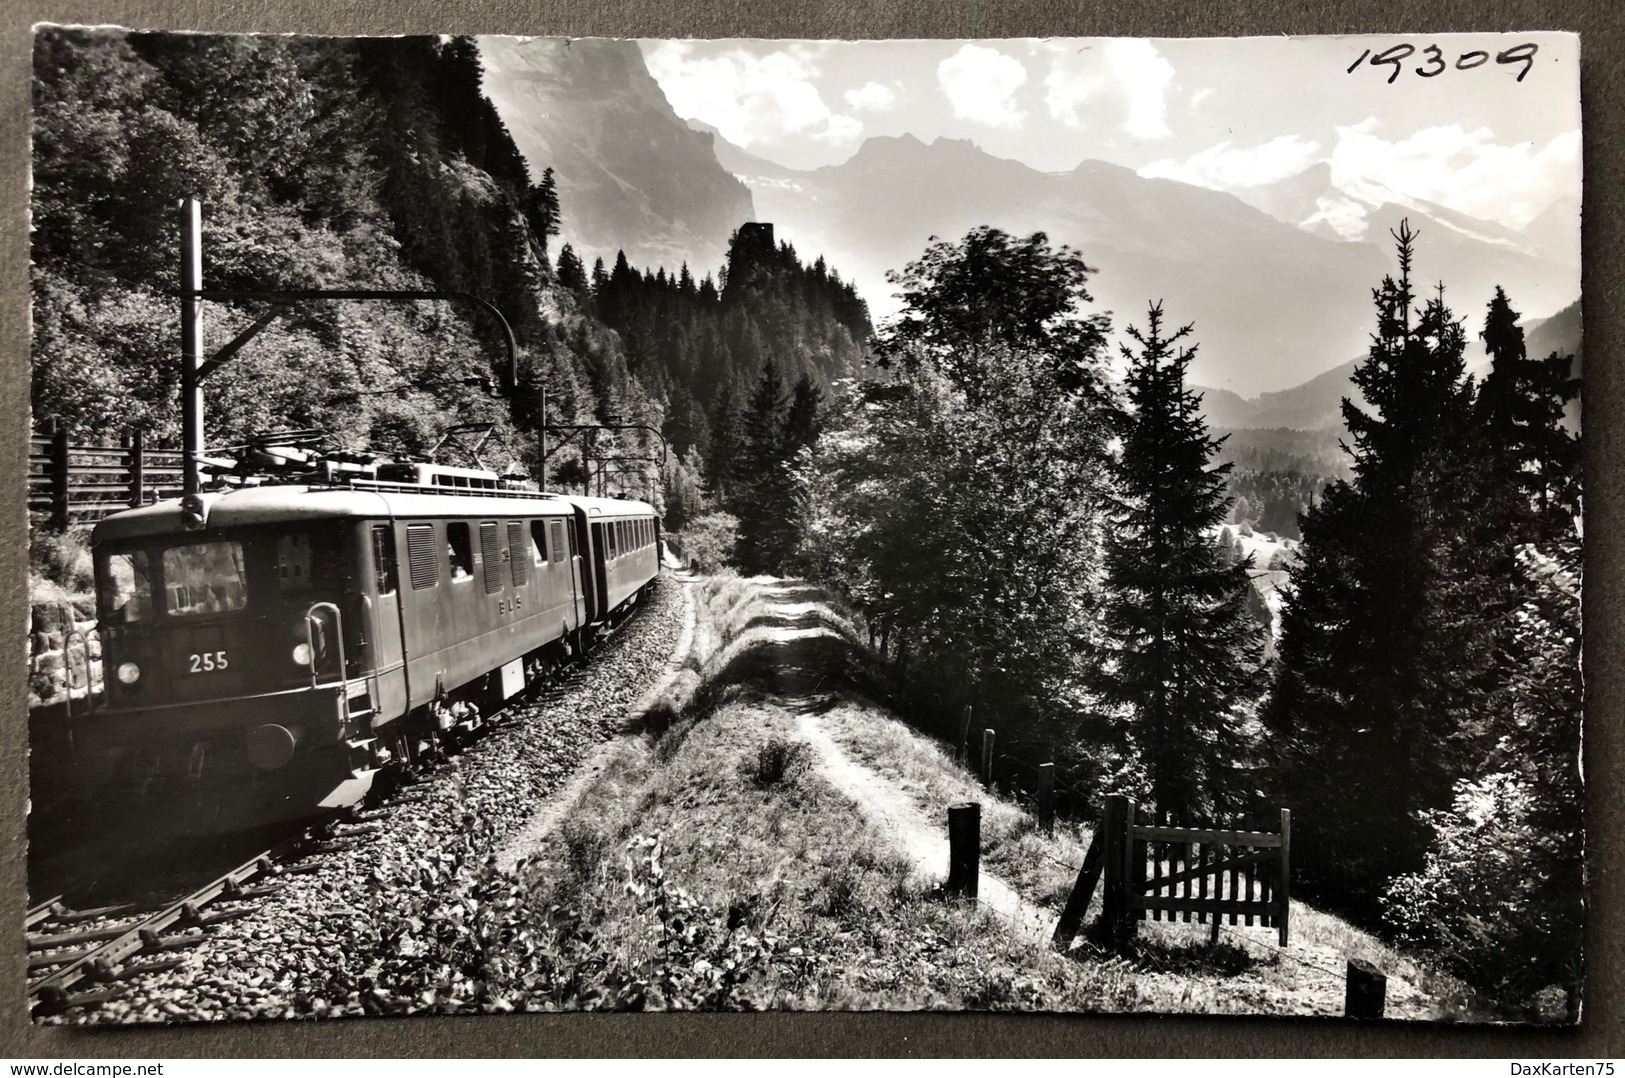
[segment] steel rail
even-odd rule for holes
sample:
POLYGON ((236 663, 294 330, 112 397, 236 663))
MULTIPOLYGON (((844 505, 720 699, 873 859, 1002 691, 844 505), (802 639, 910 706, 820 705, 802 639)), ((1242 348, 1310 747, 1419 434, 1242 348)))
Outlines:
MULTIPOLYGON (((309 840, 311 832, 307 831, 271 847, 241 865, 149 916, 140 920, 103 945, 79 956, 63 968, 29 983, 29 996, 42 999, 55 995, 57 1005, 65 1008, 74 1004, 67 992, 83 981, 99 975, 101 968, 138 955, 149 948, 151 937, 178 923, 188 922, 196 917, 200 908, 223 897, 233 897, 244 884, 271 873, 275 860, 287 855, 309 840)), ((35 915, 49 909, 58 900, 54 899, 28 912, 30 927, 41 922, 35 915)))

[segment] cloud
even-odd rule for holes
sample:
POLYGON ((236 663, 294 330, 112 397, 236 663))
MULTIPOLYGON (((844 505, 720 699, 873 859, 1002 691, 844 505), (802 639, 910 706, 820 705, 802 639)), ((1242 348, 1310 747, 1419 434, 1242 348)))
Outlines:
POLYGON ((1106 49, 1107 60, 1117 80, 1126 88, 1129 106, 1124 128, 1131 136, 1146 139, 1162 138, 1170 134, 1166 121, 1166 91, 1175 73, 1172 66, 1148 41, 1125 39, 1110 41, 1106 49))
POLYGON ((1517 228, 1529 222, 1556 197, 1573 193, 1581 142, 1579 130, 1557 134, 1542 147, 1532 142, 1501 145, 1487 126, 1469 131, 1458 123, 1422 129, 1405 138, 1391 141, 1380 136, 1381 124, 1373 117, 1357 125, 1337 128, 1338 140, 1330 157, 1333 183, 1365 201, 1380 201, 1384 189, 1438 203, 1461 212, 1517 228))
POLYGON ((1322 158, 1329 163, 1331 190, 1318 199, 1316 211, 1300 225, 1322 225, 1350 239, 1364 233, 1367 210, 1387 202, 1423 200, 1516 229, 1525 225, 1558 197, 1577 196, 1575 167, 1580 151, 1580 132, 1569 130, 1544 143, 1498 143, 1489 127, 1468 130, 1457 123, 1421 129, 1403 139, 1384 138, 1380 121, 1373 117, 1353 125, 1335 127, 1336 138, 1329 151, 1301 135, 1284 135, 1252 148, 1240 148, 1226 140, 1183 159, 1160 159, 1138 170, 1143 177, 1162 177, 1233 192, 1283 180, 1322 158))
POLYGON ((1026 69, 1019 60, 995 49, 968 43, 952 56, 942 61, 937 68, 939 86, 948 99, 955 117, 996 127, 1019 128, 1027 115, 1015 106, 1014 94, 1027 79, 1026 69))
POLYGON ((758 55, 737 47, 712 55, 699 55, 691 42, 665 41, 655 46, 646 56, 647 66, 679 116, 703 121, 719 130, 725 139, 742 147, 779 141, 786 136, 800 136, 835 144, 853 144, 863 136, 863 122, 831 110, 812 81, 820 72, 816 53, 806 46, 794 45, 758 55))
POLYGON ((1215 87, 1202 87, 1193 92, 1190 96, 1188 106, 1192 112, 1196 111, 1202 104, 1207 99, 1215 92, 1215 87))
POLYGON ((848 107, 856 111, 883 112, 892 110, 896 103, 896 95, 892 88, 878 82, 870 81, 860 88, 846 91, 843 95, 848 107))
POLYGON ((1099 46, 1082 49, 1057 43, 1050 48, 1055 57, 1045 79, 1045 103, 1052 116, 1068 126, 1080 129, 1092 114, 1097 115, 1109 108, 1122 110, 1122 130, 1138 139, 1158 139, 1168 136, 1166 94, 1175 70, 1148 40, 1112 39, 1099 46))
POLYGON ((1216 144, 1182 161, 1167 159, 1152 162, 1139 170, 1141 176, 1169 178, 1196 185, 1225 190, 1232 190, 1270 183, 1295 174, 1316 160, 1321 148, 1319 144, 1296 135, 1284 135, 1255 147, 1240 148, 1227 141, 1216 144))
POLYGON ((1331 194, 1317 197, 1315 212, 1298 224, 1305 229, 1316 231, 1316 226, 1323 225, 1347 240, 1358 240, 1364 237, 1369 225, 1367 207, 1342 195, 1331 194))

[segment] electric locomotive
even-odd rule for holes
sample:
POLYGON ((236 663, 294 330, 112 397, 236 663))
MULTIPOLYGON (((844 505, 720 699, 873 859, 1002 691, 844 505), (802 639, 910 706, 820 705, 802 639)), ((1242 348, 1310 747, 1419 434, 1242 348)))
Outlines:
POLYGON ((387 463, 358 478, 251 486, 133 509, 105 518, 92 534, 106 695, 73 729, 77 751, 114 803, 139 802, 175 830, 216 833, 301 817, 358 802, 378 775, 480 725, 481 716, 585 650, 596 632, 637 602, 658 572, 659 524, 652 506, 631 500, 580 498, 513 489, 491 472, 387 463))

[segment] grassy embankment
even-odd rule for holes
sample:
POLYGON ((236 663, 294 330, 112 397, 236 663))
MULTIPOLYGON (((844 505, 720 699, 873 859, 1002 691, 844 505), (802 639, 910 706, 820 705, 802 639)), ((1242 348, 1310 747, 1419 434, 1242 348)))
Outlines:
POLYGON ((852 624, 807 588, 771 593, 763 582, 722 577, 700 587, 698 624, 688 663, 650 716, 645 734, 618 744, 551 834, 540 838, 519 871, 528 906, 579 911, 593 950, 608 968, 632 971, 643 985, 636 1005, 815 1008, 952 1008, 1308 1014, 1341 1013, 1343 961, 1363 957, 1390 974, 1389 1014, 1408 1018, 1464 1018, 1457 989, 1337 919, 1295 902, 1289 952, 1275 951, 1272 929, 1228 929, 1216 947, 1199 924, 1146 923, 1130 952, 1110 955, 1085 942, 1065 956, 1021 938, 994 912, 942 898, 939 874, 913 860, 820 768, 816 748, 797 734, 816 721, 852 759, 882 777, 929 820, 943 820, 949 803, 971 799, 983 802, 983 866, 1028 901, 1056 914, 1067 895, 1089 838, 1086 828, 1068 824, 1046 837, 1022 808, 987 794, 936 744, 889 715, 866 690, 874 673, 852 624))

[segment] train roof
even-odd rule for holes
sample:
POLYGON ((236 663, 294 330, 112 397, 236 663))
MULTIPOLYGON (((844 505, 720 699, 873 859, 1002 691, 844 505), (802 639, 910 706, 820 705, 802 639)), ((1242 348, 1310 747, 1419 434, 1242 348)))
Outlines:
POLYGON ((590 518, 614 518, 645 517, 655 515, 653 507, 645 502, 627 499, 605 498, 595 498, 567 495, 552 495, 552 496, 584 509, 590 518))
MULTIPOLYGON (((206 509, 206 529, 346 518, 443 518, 571 515, 579 506, 589 517, 605 519, 654 515, 653 507, 641 501, 589 498, 526 491, 456 490, 401 484, 378 483, 322 487, 276 484, 200 494, 206 509)), ((92 543, 170 534, 188 534, 181 499, 171 499, 117 513, 101 520, 93 530, 92 543)))

